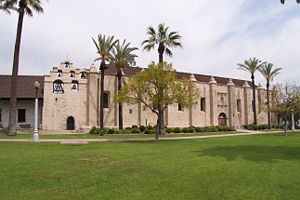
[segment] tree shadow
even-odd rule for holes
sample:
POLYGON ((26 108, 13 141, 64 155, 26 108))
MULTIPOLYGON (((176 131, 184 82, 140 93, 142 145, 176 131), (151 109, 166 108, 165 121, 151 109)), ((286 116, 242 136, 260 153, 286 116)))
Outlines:
POLYGON ((222 146, 211 148, 205 149, 199 152, 201 156, 205 156, 222 157, 224 158, 228 161, 232 161, 236 160, 240 158, 251 161, 258 162, 273 162, 279 160, 300 160, 300 147, 282 146, 261 146, 250 145, 246 145, 242 146, 222 146))

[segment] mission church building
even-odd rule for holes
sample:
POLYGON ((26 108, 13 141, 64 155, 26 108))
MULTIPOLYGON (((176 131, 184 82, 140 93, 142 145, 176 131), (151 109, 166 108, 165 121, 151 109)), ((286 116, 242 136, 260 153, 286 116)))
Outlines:
MULTIPOLYGON (((34 105, 35 92, 34 91, 34 82, 38 80, 41 86, 38 94, 39 102, 39 127, 44 130, 72 130, 80 132, 86 132, 93 126, 99 126, 100 98, 100 73, 94 64, 88 68, 77 68, 69 61, 65 61, 58 67, 53 67, 49 75, 41 76, 18 76, 17 101, 17 128, 33 127, 34 105)), ((180 104, 169 106, 165 113, 165 125, 169 127, 180 127, 199 126, 222 125, 232 126, 239 128, 243 125, 253 123, 253 117, 252 94, 251 82, 236 79, 196 74, 177 72, 178 77, 188 76, 200 90, 200 98, 197 105, 195 105, 191 108, 182 108, 180 104)), ((108 65, 108 69, 105 72, 104 89, 104 126, 108 128, 114 127, 118 128, 118 104, 116 100, 117 88, 116 68, 112 65, 108 65)), ((123 107, 123 119, 124 127, 135 125, 156 125, 156 115, 140 103, 135 105, 128 105, 124 102, 123 107)), ((9 97, 10 87, 10 76, 6 75, 0 75, 0 127, 7 128, 8 124, 9 97)), ((266 90, 258 86, 256 89, 256 97, 257 119, 259 124, 267 124, 267 115, 262 106, 266 103, 266 90)), ((144 69, 138 67, 126 67, 123 71, 123 83, 129 82, 127 78, 144 69)))

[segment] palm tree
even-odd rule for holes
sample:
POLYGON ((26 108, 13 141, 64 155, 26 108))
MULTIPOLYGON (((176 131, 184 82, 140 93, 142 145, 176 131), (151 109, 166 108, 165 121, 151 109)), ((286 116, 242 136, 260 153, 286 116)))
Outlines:
POLYGON ((261 65, 261 61, 254 57, 244 61, 244 64, 236 64, 240 67, 237 68, 240 69, 244 71, 249 72, 251 75, 252 84, 253 96, 252 107, 253 105, 253 112, 254 122, 255 126, 257 124, 256 105, 255 87, 255 80, 254 82, 255 75, 254 77, 255 72, 259 69, 261 65))
POLYGON ((158 26, 158 30, 156 31, 152 26, 148 27, 147 32, 148 36, 149 35, 148 39, 143 41, 142 44, 144 46, 143 49, 149 51, 155 48, 156 45, 158 45, 159 60, 159 64, 163 62, 163 55, 165 52, 168 56, 172 57, 172 53, 170 49, 172 47, 182 47, 181 43, 180 42, 181 36, 176 31, 168 32, 169 28, 170 27, 165 27, 165 25, 163 24, 159 24, 158 26))
MULTIPOLYGON (((110 59, 111 63, 113 63, 115 66, 117 70, 117 77, 118 93, 122 88, 122 74, 124 67, 126 67, 134 64, 135 62, 135 57, 137 57, 138 56, 132 53, 132 52, 136 50, 138 50, 138 48, 134 47, 130 47, 130 43, 126 43, 126 40, 124 40, 121 45, 119 41, 118 41, 115 46, 112 50, 112 55, 110 59)), ((119 103, 118 107, 119 111, 119 129, 123 129, 123 114, 122 103, 119 103)))
POLYGON ((103 111, 104 103, 103 99, 104 91, 104 73, 105 69, 107 69, 105 61, 108 61, 111 56, 111 52, 114 46, 114 45, 118 42, 114 40, 114 36, 110 36, 106 38, 106 36, 104 35, 99 34, 97 40, 97 42, 93 37, 92 39, 96 47, 98 55, 100 56, 94 61, 102 60, 101 61, 99 70, 101 71, 101 76, 100 103, 100 128, 103 129, 104 127, 104 115, 103 111))
MULTIPOLYGON (((280 1, 283 5, 285 2, 285 0, 280 0, 280 1)), ((300 0, 296 0, 297 3, 300 3, 300 0)))
MULTIPOLYGON (((149 51, 155 48, 156 45, 158 45, 159 61, 162 64, 164 60, 163 57, 164 53, 171 57, 173 55, 170 49, 172 47, 182 47, 181 43, 180 42, 181 36, 175 31, 173 31, 169 33, 169 27, 164 27, 166 26, 162 23, 158 25, 158 29, 157 31, 151 26, 149 26, 147 30, 147 34, 150 35, 148 39, 143 41, 142 44, 144 46, 143 49, 149 51)), ((162 119, 160 123, 156 123, 161 125, 163 127, 157 127, 157 131, 161 131, 162 132, 158 134, 160 134, 164 133, 164 113, 162 113, 162 119)), ((164 96, 164 88, 161 88, 159 92, 161 96, 164 96)))
POLYGON ((17 81, 19 66, 19 60, 21 40, 23 21, 24 15, 26 14, 30 16, 31 18, 33 15, 33 11, 35 11, 39 13, 43 13, 43 9, 41 4, 42 4, 40 0, 5 0, 3 4, 1 5, 1 9, 6 11, 10 14, 10 10, 14 10, 18 12, 18 17, 17 32, 14 53, 13 64, 11 80, 10 97, 9 123, 9 131, 8 135, 16 135, 16 104, 17 100, 16 93, 17 85, 17 81))
POLYGON ((270 83, 276 75, 278 75, 282 69, 283 68, 277 68, 273 69, 273 64, 271 63, 264 62, 258 70, 264 77, 266 79, 267 97, 267 102, 268 120, 268 127, 271 128, 270 113, 270 108, 269 91, 270 83))

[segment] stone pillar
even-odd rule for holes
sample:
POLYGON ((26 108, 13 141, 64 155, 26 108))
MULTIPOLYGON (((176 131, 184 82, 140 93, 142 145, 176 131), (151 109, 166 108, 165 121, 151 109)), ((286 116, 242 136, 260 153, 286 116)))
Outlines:
MULTIPOLYGON (((189 126, 193 126, 193 106, 189 108, 189 126)), ((194 75, 192 73, 189 78, 190 81, 194 84, 196 84, 197 81, 194 75)))
POLYGON ((113 105, 114 109, 114 121, 113 119, 114 123, 114 126, 117 127, 118 125, 118 102, 116 97, 118 93, 118 78, 119 77, 115 76, 114 85, 114 107, 113 105))
POLYGON ((209 82, 209 87, 210 103, 210 125, 216 125, 215 120, 216 122, 217 112, 217 100, 216 85, 217 83, 213 76, 212 76, 209 82))
POLYGON ((259 115, 262 111, 263 100, 263 96, 262 94, 264 89, 263 88, 260 83, 257 88, 257 94, 258 98, 256 99, 258 99, 257 104, 258 104, 257 108, 258 106, 258 111, 257 116, 259 116, 259 115))
POLYGON ((228 119, 229 121, 228 125, 236 127, 236 117, 237 119, 236 110, 236 101, 234 93, 234 86, 235 86, 232 80, 230 78, 227 84, 228 90, 228 119))
POLYGON ((86 122, 88 126, 97 126, 99 119, 98 121, 99 112, 98 114, 99 106, 99 73, 94 64, 90 67, 89 72, 87 78, 88 78, 87 85, 87 122, 86 122))
MULTIPOLYGON (((249 111, 248 107, 249 103, 248 95, 248 91, 250 87, 247 81, 245 81, 243 85, 244 91, 244 113, 243 111, 244 115, 244 120, 245 118, 244 124, 247 125, 249 124, 249 118, 248 120, 249 111)), ((250 100, 250 103, 251 105, 250 106, 252 111, 252 104, 250 100)))

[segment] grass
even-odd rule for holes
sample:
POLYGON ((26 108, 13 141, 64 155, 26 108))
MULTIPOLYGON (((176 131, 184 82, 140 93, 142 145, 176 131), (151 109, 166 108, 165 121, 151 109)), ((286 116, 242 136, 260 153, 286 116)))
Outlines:
POLYGON ((0 150, 0 183, 0 197, 8 200, 16 199, 20 200, 27 199, 107 199, 111 200, 128 199, 165 199, 176 200, 209 199, 213 200, 224 199, 289 199, 299 199, 300 193, 300 133, 293 133, 286 137, 281 134, 218 138, 175 141, 116 143, 91 143, 83 145, 60 144, 54 143, 0 143, 0 150))
MULTIPOLYGON (((39 138, 44 139, 93 139, 97 138, 98 139, 119 139, 140 138, 153 138, 156 136, 153 134, 107 134, 103 136, 96 135, 90 134, 58 134, 52 135, 48 134, 39 134, 39 138)), ((235 132, 205 132, 201 133, 186 133, 170 134, 166 134, 159 137, 175 137, 194 136, 217 135, 224 134, 228 134, 237 133, 235 132)), ((19 134, 15 136, 7 136, 6 134, 0 133, 0 139, 29 139, 33 137, 32 133, 29 133, 19 134)))

